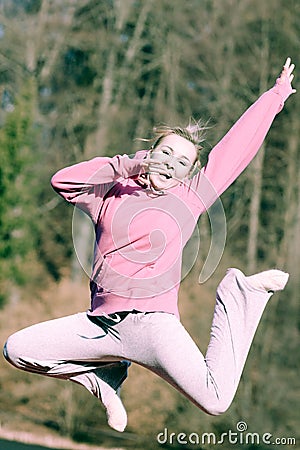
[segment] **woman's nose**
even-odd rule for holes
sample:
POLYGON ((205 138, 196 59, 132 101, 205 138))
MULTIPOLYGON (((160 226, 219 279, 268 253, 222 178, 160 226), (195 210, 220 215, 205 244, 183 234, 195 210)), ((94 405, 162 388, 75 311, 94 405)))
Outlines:
POLYGON ((166 165, 167 169, 170 169, 168 170, 173 169, 174 169, 174 164, 173 164, 169 162, 167 162, 166 165))
POLYGON ((167 158, 169 159, 165 162, 165 166, 166 165, 168 169, 170 169, 174 170, 175 166, 174 158, 167 158))

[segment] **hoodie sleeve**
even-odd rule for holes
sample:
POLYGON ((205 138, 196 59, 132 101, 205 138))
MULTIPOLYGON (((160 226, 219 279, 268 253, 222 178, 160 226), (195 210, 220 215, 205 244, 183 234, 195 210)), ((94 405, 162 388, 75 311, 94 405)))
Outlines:
POLYGON ((117 155, 112 158, 106 157, 99 157, 70 166, 60 170, 52 177, 51 184, 55 191, 67 201, 81 209, 90 216, 94 223, 96 222, 102 201, 105 195, 119 178, 128 178, 138 174, 141 167, 141 158, 131 158, 126 155, 117 155))
POLYGON ((190 186, 197 195, 200 200, 200 205, 201 212, 209 208, 214 202, 236 179, 249 164, 252 160, 260 148, 269 129, 277 113, 281 111, 285 101, 292 92, 292 88, 289 82, 280 84, 278 79, 275 86, 266 92, 247 110, 214 148, 210 152, 207 164, 192 180, 190 186))

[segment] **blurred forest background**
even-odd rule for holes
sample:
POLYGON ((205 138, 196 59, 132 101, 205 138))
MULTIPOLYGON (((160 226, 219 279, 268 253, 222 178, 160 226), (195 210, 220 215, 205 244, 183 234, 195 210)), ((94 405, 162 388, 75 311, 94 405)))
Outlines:
MULTIPOLYGON (((53 192, 48 181, 58 168, 96 156, 132 153, 142 147, 134 138, 147 137, 156 123, 186 124, 191 116, 210 122, 203 153, 203 164, 211 149, 242 113, 260 94, 273 85, 287 56, 291 56, 296 65, 294 87, 300 89, 300 1, 294 0, 0 0, 0 282, 1 308, 0 312, 1 342, 11 333, 32 323, 87 309, 89 305, 88 280, 77 260, 73 247, 71 223, 73 210, 53 192)), ((204 353, 208 342, 214 301, 214 292, 227 266, 237 266, 248 273, 271 267, 279 267, 292 273, 285 293, 275 295, 267 308, 258 332, 234 403, 226 415, 216 418, 205 415, 167 384, 142 368, 132 367, 122 393, 129 416, 128 432, 119 437, 119 445, 155 449, 156 435, 166 427, 172 432, 214 432, 219 434, 235 428, 239 419, 248 423, 248 432, 271 433, 275 436, 296 436, 299 431, 299 364, 300 206, 300 159, 299 136, 300 98, 298 93, 288 100, 284 109, 276 119, 262 149, 249 167, 222 197, 227 223, 227 239, 225 251, 215 274, 202 286, 196 282, 210 241, 210 225, 206 215, 200 221, 201 247, 195 266, 183 282, 180 293, 180 309, 183 322, 204 353)), ((108 429, 104 412, 94 398, 78 386, 16 371, 2 360, 0 374, 0 419, 2 429, 25 430, 40 434, 55 433, 77 440, 109 444, 116 435, 108 429)), ((87 243, 89 231, 83 221, 78 231, 80 241, 87 243)), ((91 248, 85 244, 85 256, 89 260, 91 248)))

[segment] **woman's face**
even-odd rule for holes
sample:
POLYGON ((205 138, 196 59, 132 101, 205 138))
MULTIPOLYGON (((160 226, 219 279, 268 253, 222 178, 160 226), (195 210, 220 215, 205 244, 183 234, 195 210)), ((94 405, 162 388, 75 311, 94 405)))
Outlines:
POLYGON ((152 185, 156 190, 165 190, 177 185, 188 176, 197 158, 197 151, 193 143, 182 137, 174 133, 163 138, 155 148, 151 152, 151 158, 161 163, 163 168, 167 171, 167 175, 150 172, 149 178, 152 185))

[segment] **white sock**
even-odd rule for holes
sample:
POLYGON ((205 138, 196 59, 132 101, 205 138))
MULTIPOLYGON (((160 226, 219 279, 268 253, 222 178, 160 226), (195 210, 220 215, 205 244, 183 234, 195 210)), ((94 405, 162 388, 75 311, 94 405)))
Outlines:
POLYGON ((280 270, 274 269, 269 270, 265 271, 246 277, 248 282, 250 282, 252 286, 258 289, 269 291, 278 291, 283 290, 289 278, 289 274, 280 270))
POLYGON ((105 405, 108 422, 109 426, 114 429, 122 433, 126 427, 127 423, 127 414, 125 409, 119 396, 115 393, 114 395, 110 396, 109 401, 105 405))
POLYGON ((97 377, 96 382, 95 379, 96 375, 92 372, 88 373, 80 374, 69 379, 87 388, 90 393, 98 398, 102 403, 106 411, 109 426, 118 431, 123 432, 127 424, 127 414, 125 409, 119 396, 120 394, 120 388, 118 388, 117 392, 107 383, 97 377))

